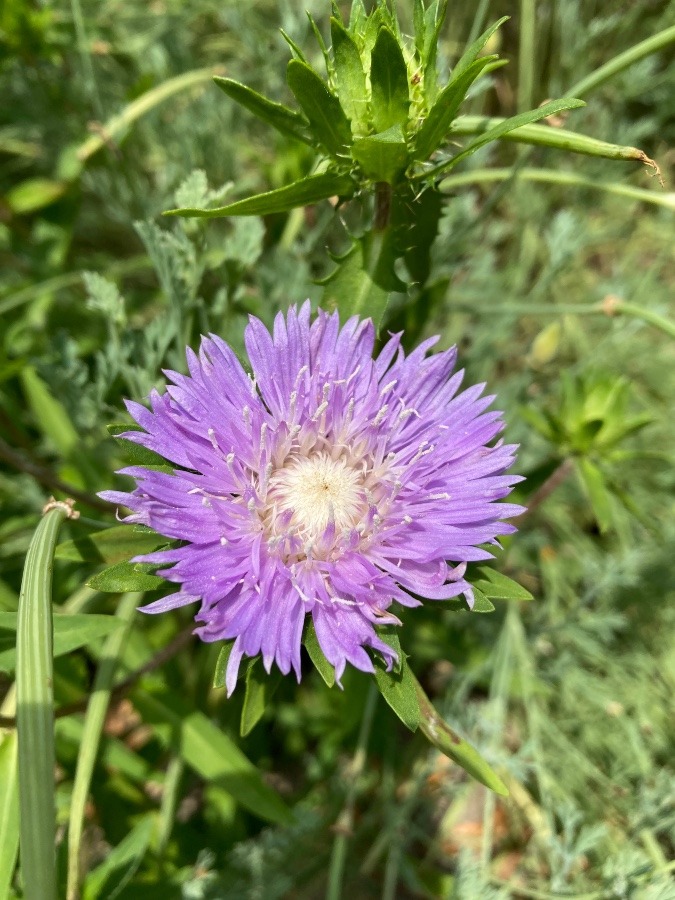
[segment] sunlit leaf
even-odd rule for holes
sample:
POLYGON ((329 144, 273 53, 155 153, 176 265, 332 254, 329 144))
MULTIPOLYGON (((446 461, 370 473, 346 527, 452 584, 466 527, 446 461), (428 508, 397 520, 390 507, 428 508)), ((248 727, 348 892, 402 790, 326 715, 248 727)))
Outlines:
POLYGON ((307 132, 307 123, 299 114, 288 108, 267 98, 245 85, 232 79, 218 76, 214 76, 214 82, 227 95, 260 119, 278 130, 307 144, 314 144, 307 132))
POLYGON ((335 17, 331 17, 331 35, 336 78, 340 103, 347 117, 352 122, 352 131, 365 132, 368 126, 368 98, 366 76, 358 48, 352 36, 335 17))
POLYGON ((246 675, 246 688, 240 723, 240 735, 245 738, 261 719, 274 692, 279 685, 283 677, 281 672, 276 665, 268 675, 259 663, 259 659, 257 657, 248 664, 246 675))
POLYGON ((377 132, 384 132, 396 125, 402 126, 407 122, 410 104, 407 68, 401 48, 394 34, 385 26, 379 30, 371 56, 370 79, 371 83, 373 123, 377 132))
POLYGON ((307 617, 303 639, 303 643, 315 667, 329 688, 335 684, 335 672, 334 668, 327 660, 319 644, 311 615, 307 617))
MULTIPOLYGON (((119 620, 112 616, 93 614, 65 614, 54 616, 53 627, 53 656, 59 657, 91 643, 107 635, 119 627, 119 620)), ((13 672, 16 666, 15 638, 13 633, 17 627, 17 613, 0 613, 0 671, 13 672), (3 632, 7 632, 7 641, 4 640, 3 632)))
POLYGON ((350 177, 331 173, 322 173, 304 178, 289 185, 214 209, 183 209, 166 211, 165 215, 210 218, 231 216, 267 215, 289 211, 295 208, 314 204, 322 200, 334 197, 350 197, 357 187, 350 177))
POLYGON ((261 774, 236 745, 232 739, 198 710, 192 710, 180 702, 174 693, 156 696, 137 689, 133 694, 134 703, 146 722, 152 726, 159 739, 181 757, 200 776, 209 783, 220 787, 249 810, 267 820, 279 823, 288 823, 291 819, 290 811, 275 791, 264 782, 261 774))
POLYGON ((118 845, 112 848, 102 863, 88 875, 83 888, 83 900, 93 900, 116 893, 124 887, 138 869, 149 846, 155 825, 154 816, 146 813, 125 836, 118 845))
POLYGON ((499 777, 473 746, 460 737, 437 712, 416 678, 412 675, 417 692, 420 714, 419 727, 431 744, 454 761, 469 774, 494 792, 503 796, 508 796, 508 790, 499 777))
POLYGON ((287 65, 287 80, 290 88, 309 122, 316 139, 333 155, 345 154, 351 141, 351 130, 350 125, 337 97, 332 93, 326 84, 310 66, 298 59, 293 59, 287 65))
POLYGON ((395 125, 385 132, 362 138, 357 138, 352 147, 352 156, 361 166, 365 174, 375 181, 395 184, 405 169, 408 162, 408 148, 400 126, 395 125))
POLYGON ((167 539, 147 529, 132 525, 121 525, 88 534, 62 543, 57 546, 55 556, 59 559, 112 564, 131 559, 133 557, 152 552, 167 543, 167 539))
POLYGON ((483 578, 475 582, 473 586, 481 591, 487 598, 520 601, 528 601, 533 599, 532 594, 514 580, 492 568, 483 566, 478 569, 483 578))
POLYGON ((112 565, 88 579, 87 585, 93 589, 103 592, 121 593, 138 591, 139 592, 151 591, 165 583, 164 579, 150 574, 145 564, 124 561, 112 565))
POLYGON ((420 721, 420 712, 414 677, 407 663, 405 655, 401 648, 398 634, 392 629, 379 629, 379 637, 397 653, 399 663, 392 667, 391 671, 387 671, 384 662, 378 657, 375 663, 375 680, 382 695, 388 704, 405 725, 412 731, 416 731, 420 721))

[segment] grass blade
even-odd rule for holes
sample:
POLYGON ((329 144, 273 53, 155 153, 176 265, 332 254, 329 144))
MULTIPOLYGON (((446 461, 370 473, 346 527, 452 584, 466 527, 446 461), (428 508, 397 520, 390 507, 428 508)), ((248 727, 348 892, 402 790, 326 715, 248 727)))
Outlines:
MULTIPOLYGON (((655 204, 675 211, 675 192, 665 192, 646 189, 618 182, 602 182, 578 175, 573 172, 532 168, 525 168, 515 171, 511 168, 499 168, 478 170, 450 176, 440 181, 439 188, 442 192, 470 184, 498 182, 514 178, 541 183, 548 183, 561 186, 571 186, 603 191, 637 201, 655 204)), ((614 311, 630 313, 624 306, 619 310, 614 311)), ((660 324, 653 322, 658 327, 664 327, 660 324)))
POLYGON ((121 600, 115 616, 125 624, 108 638, 102 652, 85 718, 72 793, 69 819, 67 896, 68 900, 76 900, 79 896, 80 875, 79 870, 79 855, 85 807, 109 701, 115 672, 120 654, 127 640, 136 609, 142 599, 142 594, 128 593, 121 600))
MULTIPOLYGON (((10 896, 10 887, 16 864, 19 842, 19 813, 17 771, 17 735, 15 731, 4 732, 0 731, 0 900, 7 900, 10 896)), ((14 716, 16 711, 15 688, 11 686, 0 708, 0 713, 4 716, 14 716)))
POLYGON ((578 96, 582 96, 595 89, 619 73, 644 57, 656 52, 675 41, 675 25, 661 31, 621 53, 575 84, 568 93, 578 96))
POLYGON ((16 675, 21 867, 25 897, 29 900, 49 900, 56 897, 54 769, 55 765, 52 649, 53 637, 51 595, 53 561, 58 531, 63 520, 72 512, 65 503, 48 504, 31 542, 26 559, 19 603, 17 639, 17 671, 16 675))

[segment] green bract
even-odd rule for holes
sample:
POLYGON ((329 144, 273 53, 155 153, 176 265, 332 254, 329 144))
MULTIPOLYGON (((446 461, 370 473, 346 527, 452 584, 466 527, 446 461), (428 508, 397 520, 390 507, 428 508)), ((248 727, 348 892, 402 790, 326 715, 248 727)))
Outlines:
MULTIPOLYGON (((498 123, 498 134, 488 130, 463 150, 441 157, 448 146, 453 123, 473 83, 505 62, 492 55, 482 55, 487 42, 508 17, 500 19, 469 46, 453 68, 447 84, 439 88, 436 60, 438 40, 448 1, 436 0, 425 8, 423 0, 414 0, 414 36, 402 36, 396 16, 385 0, 379 0, 369 16, 360 1, 354 4, 348 25, 343 22, 335 4, 330 22, 331 47, 327 49, 313 19, 311 24, 323 50, 326 71, 322 74, 310 66, 299 47, 284 34, 294 54, 287 67, 287 83, 299 106, 299 112, 271 100, 235 80, 216 76, 215 83, 231 98, 277 130, 312 146, 321 156, 320 170, 333 176, 318 182, 302 179, 283 189, 286 209, 333 196, 348 197, 376 182, 396 187, 409 177, 431 181, 488 141, 557 112, 583 105, 582 101, 567 97, 498 123)), ((172 214, 209 216, 263 214, 281 211, 277 198, 267 194, 227 207, 206 210, 186 209, 171 210, 172 214)))

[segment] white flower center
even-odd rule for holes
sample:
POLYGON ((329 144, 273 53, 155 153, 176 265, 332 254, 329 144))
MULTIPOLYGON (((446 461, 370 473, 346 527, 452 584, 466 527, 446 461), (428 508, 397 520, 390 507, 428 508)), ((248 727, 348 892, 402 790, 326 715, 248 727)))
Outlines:
POLYGON ((266 500, 268 508, 274 510, 274 519, 292 512, 289 527, 305 540, 312 541, 319 539, 324 533, 329 524, 334 523, 337 532, 354 527, 363 517, 368 508, 363 488, 363 476, 343 458, 333 459, 326 453, 318 453, 307 457, 298 457, 272 474, 269 481, 266 500))

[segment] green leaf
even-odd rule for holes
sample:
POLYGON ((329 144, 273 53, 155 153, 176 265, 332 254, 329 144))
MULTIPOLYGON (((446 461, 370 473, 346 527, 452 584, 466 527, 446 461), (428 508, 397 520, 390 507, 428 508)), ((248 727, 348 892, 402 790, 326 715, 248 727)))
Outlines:
POLYGON ((235 640, 234 639, 224 642, 220 650, 214 671, 213 686, 216 689, 222 688, 226 686, 226 674, 227 666, 235 640))
POLYGON ((358 47, 351 35, 335 17, 330 18, 332 44, 339 101, 347 117, 351 122, 353 132, 368 132, 368 98, 366 76, 358 47))
POLYGON ((287 80, 290 88, 309 122, 315 137, 331 155, 346 155, 348 147, 351 142, 351 127, 339 101, 320 77, 310 66, 298 59, 293 59, 287 65, 287 80))
POLYGON ((425 15, 425 26, 424 49, 422 56, 424 74, 423 81, 425 98, 428 104, 432 104, 437 94, 437 61, 438 43, 440 32, 446 17, 448 0, 441 0, 428 6, 425 15))
POLYGON ((335 685, 335 672, 334 668, 327 660, 319 644, 311 615, 306 616, 306 623, 303 641, 305 647, 315 667, 328 687, 331 688, 335 685))
POLYGON ((479 589, 487 598, 494 599, 521 601, 528 601, 533 599, 533 595, 514 580, 492 568, 483 566, 478 569, 484 578, 475 582, 474 587, 479 589))
POLYGON ((150 844, 155 825, 154 816, 148 813, 143 816, 124 837, 121 842, 110 851, 103 862, 89 874, 85 882, 82 896, 84 900, 96 900, 103 897, 114 897, 126 886, 140 865, 150 844))
POLYGON ((472 585, 474 597, 474 604, 471 610, 474 613, 490 613, 494 611, 495 607, 485 594, 476 585, 472 585))
POLYGON ((417 693, 420 715, 419 727, 431 744, 455 762, 476 780, 501 796, 508 796, 508 790, 499 777, 473 746, 460 737, 436 711, 417 679, 411 673, 417 693))
POLYGON ((285 212, 295 208, 310 205, 332 197, 350 197, 356 189, 355 183, 348 176, 325 172, 320 174, 308 176, 289 185, 236 202, 223 207, 211 209, 178 209, 166 211, 163 215, 210 218, 232 216, 266 215, 285 212))
POLYGON ((167 543, 167 539, 147 529, 131 525, 122 525, 92 533, 57 545, 55 557, 59 559, 111 564, 127 560, 133 557, 152 552, 167 543))
MULTIPOLYGON (((85 818, 85 810, 108 709, 115 673, 119 659, 128 640, 137 606, 142 599, 141 594, 129 594, 121 598, 114 617, 103 617, 113 620, 119 627, 104 644, 85 715, 83 733, 79 745, 76 772, 69 804, 67 896, 77 896, 81 879, 80 870, 82 835, 85 818)), ((82 619, 91 618, 82 615, 82 619)))
POLYGON ((431 270, 431 250, 438 231, 443 205, 442 195, 432 187, 425 190, 412 192, 407 196, 401 196, 402 192, 397 192, 398 196, 392 212, 392 219, 400 220, 404 230, 405 247, 404 256, 406 267, 412 281, 421 287, 425 286, 431 270), (404 208, 399 210, 396 204, 400 201, 404 204, 404 208))
POLYGON ((16 215, 23 215, 35 212, 51 204, 62 197, 69 185, 67 181, 57 181, 44 178, 31 178, 18 184, 6 194, 5 201, 10 210, 16 215))
MULTIPOLYGON (((19 844, 19 804, 17 774, 17 732, 8 732, 0 737, 0 898, 5 899, 12 896, 9 892, 15 869, 19 844)), ((3 707, 3 713, 8 712, 3 707)))
POLYGON ((253 729, 263 716, 265 709, 283 677, 281 672, 276 665, 269 675, 258 665, 260 657, 256 657, 248 664, 246 676, 246 689, 240 723, 240 737, 246 737, 253 729))
POLYGON ((469 88, 481 74, 486 66, 497 57, 488 57, 474 61, 458 79, 453 77, 439 95, 415 136, 414 146, 416 159, 423 161, 429 158, 434 151, 443 143, 460 106, 464 99, 469 88))
POLYGON ((504 16, 491 26, 472 43, 464 52, 462 56, 452 70, 451 77, 451 81, 458 80, 471 67, 478 56, 493 35, 509 18, 509 16, 504 16))
POLYGON ((602 471, 592 462, 587 458, 578 458, 577 463, 577 471, 583 486, 590 501, 593 512, 601 532, 605 533, 611 529, 613 523, 614 513, 611 494, 602 471))
POLYGON ((489 129, 478 138, 471 142, 459 153, 451 159, 416 175, 415 178, 433 178, 450 170, 461 161, 471 155, 483 146, 508 134, 523 126, 555 114, 561 111, 585 106, 585 102, 572 98, 562 98, 564 99, 549 102, 534 110, 527 111, 504 120, 497 125, 489 129))
POLYGON ((53 682, 52 580, 54 553, 58 531, 67 514, 65 505, 56 505, 42 517, 32 538, 25 562, 18 611, 16 656, 16 705, 20 818, 20 853, 23 888, 26 897, 44 900, 56 900, 56 863, 55 854, 56 820, 54 771, 55 761, 53 682))
POLYGON ((414 0, 413 9, 413 18, 415 45, 417 58, 420 62, 423 60, 425 47, 425 34, 426 30, 425 11, 423 0, 414 0))
POLYGON ((391 228, 384 231, 372 231, 355 241, 351 248, 339 261, 338 267, 324 282, 324 306, 328 308, 334 307, 338 309, 343 320, 353 315, 370 316, 378 330, 384 316, 391 291, 405 292, 406 287, 396 274, 394 267, 396 259, 394 232, 391 228))
POLYGON ((307 131, 307 124, 302 116, 285 106, 269 99, 245 85, 232 79, 218 76, 214 76, 214 82, 224 93, 260 119, 273 127, 282 134, 288 135, 312 146, 313 142, 307 131))
POLYGON ((48 388, 32 367, 26 366, 21 372, 21 381, 28 403, 36 418, 42 432, 50 438, 56 448, 62 456, 67 457, 80 445, 80 437, 62 404, 51 393, 48 388))
POLYGON ((286 824, 292 821, 291 813, 276 792, 266 784, 260 772, 239 749, 229 736, 199 711, 191 710, 187 704, 182 704, 174 692, 156 696, 137 689, 132 694, 133 704, 139 711, 144 721, 152 726, 160 741, 175 752, 202 778, 208 782, 223 789, 242 805, 257 815, 272 822, 286 824))
POLYGON ((89 587, 97 591, 117 593, 151 591, 165 583, 164 579, 150 574, 148 570, 152 568, 140 563, 132 563, 125 561, 112 565, 90 578, 86 583, 89 587))
POLYGON ((107 431, 113 437, 123 453, 125 459, 130 465, 162 466, 166 467, 166 459, 153 451, 126 438, 119 437, 120 434, 136 431, 140 432, 144 431, 138 426, 134 425, 118 424, 116 423, 107 425, 107 431))
POLYGON ((384 132, 396 125, 402 126, 407 123, 410 103, 407 66, 400 46, 393 33, 386 27, 380 27, 371 56, 371 67, 370 71, 372 104, 372 114, 374 126, 378 133, 384 132))
POLYGON ((361 166, 366 176, 375 181, 386 182, 393 185, 397 182, 408 164, 408 151, 406 142, 400 125, 395 125, 385 132, 362 138, 355 139, 352 149, 352 156, 361 166))
MULTIPOLYGON (((53 657, 64 655, 89 644, 109 634, 120 626, 119 620, 114 616, 91 614, 55 615, 53 621, 53 657)), ((0 613, 0 633, 4 631, 8 632, 8 641, 3 640, 4 634, 0 639, 0 670, 9 673, 16 668, 16 655, 14 633, 17 628, 17 613, 0 613)))
POLYGON ((416 731, 420 723, 420 712, 414 677, 406 661, 406 657, 401 648, 398 636, 392 629, 379 629, 377 635, 397 653, 399 662, 397 666, 387 673, 383 659, 378 656, 375 662, 375 680, 382 695, 388 704, 405 725, 412 731, 416 731))
MULTIPOLYGON (((620 160, 632 160, 646 163, 648 158, 644 152, 638 148, 613 144, 585 135, 561 128, 538 124, 521 125, 517 130, 503 135, 504 140, 547 147, 589 156, 620 160)), ((470 135, 484 133, 505 121, 502 117, 466 116, 457 117, 453 124, 453 135, 470 135)))

